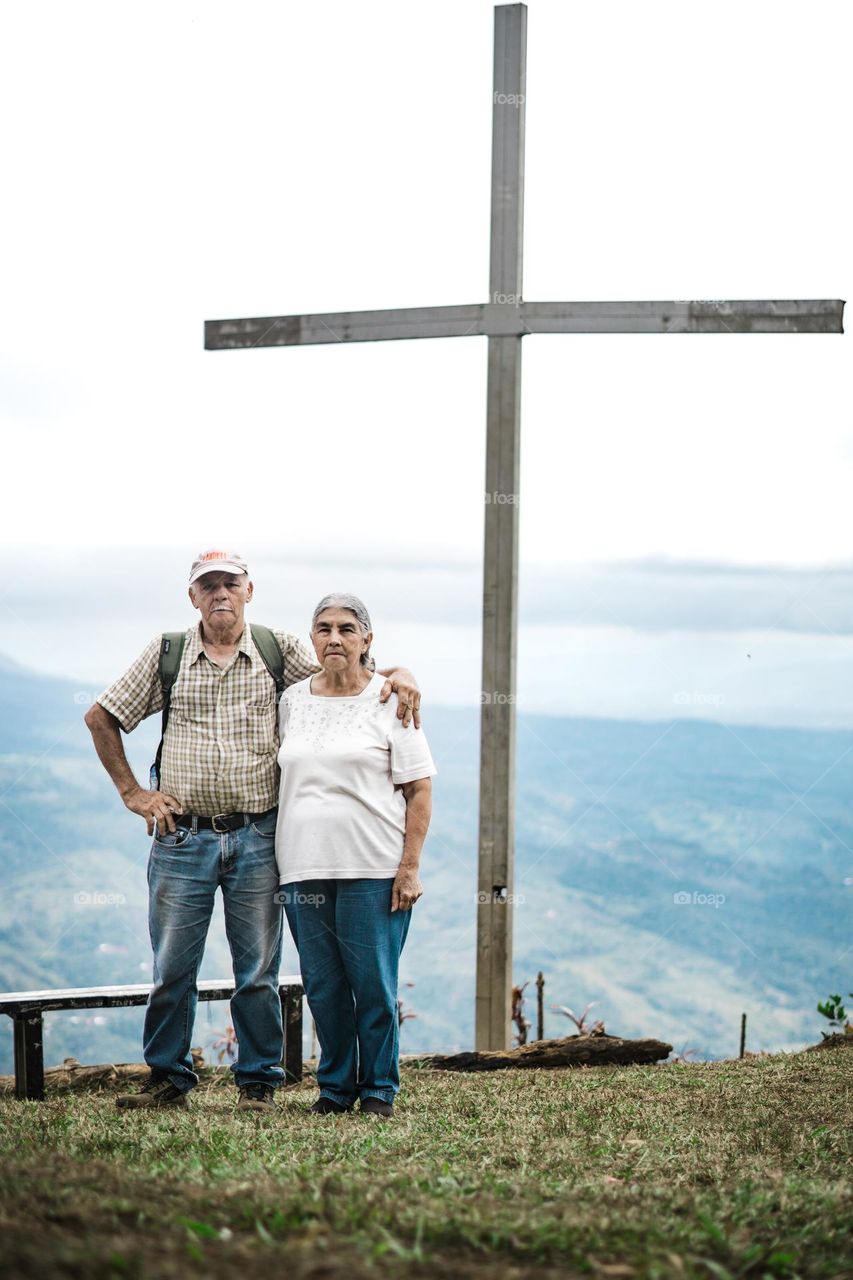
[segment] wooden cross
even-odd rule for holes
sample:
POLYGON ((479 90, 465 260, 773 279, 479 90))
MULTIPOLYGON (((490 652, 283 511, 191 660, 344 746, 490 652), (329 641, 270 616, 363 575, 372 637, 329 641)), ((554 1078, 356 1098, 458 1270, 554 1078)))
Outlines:
POLYGON ((224 349, 482 335, 488 337, 487 421, 477 942, 476 1048, 505 1049, 510 1042, 514 843, 514 784, 521 344, 524 335, 540 333, 842 333, 843 301, 526 302, 522 300, 522 248, 527 8, 521 3, 495 7, 489 301, 465 305, 282 316, 205 322, 205 348, 224 349))

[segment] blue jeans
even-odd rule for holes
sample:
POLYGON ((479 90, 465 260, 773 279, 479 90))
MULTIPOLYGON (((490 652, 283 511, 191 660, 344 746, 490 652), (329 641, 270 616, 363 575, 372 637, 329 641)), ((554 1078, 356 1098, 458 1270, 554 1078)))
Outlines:
POLYGON ((278 986, 283 924, 281 905, 275 900, 278 881, 275 853, 276 809, 271 809, 257 822, 225 834, 181 828, 154 839, 148 865, 150 937, 154 953, 154 986, 146 1010, 144 1028, 144 1057, 155 1078, 168 1078, 177 1088, 189 1091, 199 1080, 192 1068, 190 1045, 197 1003, 197 976, 204 950, 217 887, 221 885, 227 935, 233 963, 235 992, 231 1000, 231 1015, 238 1042, 238 1060, 232 1067, 239 1087, 256 1081, 276 1087, 284 1081, 282 1066, 282 1020, 278 986))
POLYGON ((397 994, 399 959, 410 924, 411 911, 390 912, 393 878, 377 879, 309 879, 282 885, 280 894, 298 953, 306 996, 315 1024, 321 1052, 317 1075, 321 1095, 348 1106, 358 1098, 375 1097, 391 1104, 399 1088, 399 1048, 397 994))

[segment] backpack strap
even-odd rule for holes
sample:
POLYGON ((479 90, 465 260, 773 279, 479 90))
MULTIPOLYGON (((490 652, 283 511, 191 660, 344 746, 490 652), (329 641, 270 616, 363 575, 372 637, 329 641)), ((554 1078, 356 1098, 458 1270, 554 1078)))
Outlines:
POLYGON ((186 632, 169 632, 162 635, 158 665, 158 674, 163 691, 164 698, 162 712, 161 735, 154 763, 151 768, 150 779, 151 790, 159 789, 160 768, 163 746, 170 710, 172 689, 175 683, 180 666, 186 636, 186 632))
POLYGON ((251 635, 257 649, 270 675, 275 683, 277 696, 280 697, 285 687, 283 657, 278 642, 270 629, 252 621, 250 625, 251 635))

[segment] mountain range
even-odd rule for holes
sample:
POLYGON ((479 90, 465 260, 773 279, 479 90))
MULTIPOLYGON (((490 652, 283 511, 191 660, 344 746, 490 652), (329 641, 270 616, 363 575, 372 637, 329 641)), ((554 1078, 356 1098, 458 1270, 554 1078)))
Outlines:
MULTIPOLYGON (((702 1060, 737 1054, 741 1013, 747 1012, 747 1049, 790 1050, 819 1039, 818 999, 851 989, 853 862, 853 732, 736 725, 710 720, 640 721, 519 715, 518 728, 517 843, 514 895, 514 978, 527 983, 525 1012, 535 1024, 535 975, 545 974, 545 1035, 570 1034, 575 1025, 554 1006, 590 1011, 613 1035, 658 1037, 702 1060)), ((0 659, 0 991, 148 981, 151 967, 146 918, 148 841, 143 822, 125 809, 96 758, 82 717, 92 693, 0 659)), ((454 1051, 472 1044, 475 960, 478 718, 474 709, 427 707, 424 724, 440 772, 434 783, 434 816, 421 867, 426 894, 417 907, 401 965, 401 998, 410 1013, 400 1035, 403 1052, 454 1051)), ((87 1062, 140 1060, 141 1009, 48 1014, 45 1055, 49 1064, 71 1055, 87 1062)), ((230 963, 219 902, 200 976, 227 977, 230 963)), ((227 1006, 202 1005, 192 1042, 210 1048, 228 1022, 227 1006)), ((128 739, 128 755, 143 779, 158 736, 152 719, 128 739)), ((0 1073, 12 1070, 11 1022, 0 1028, 0 1073)), ((287 936, 281 971, 298 972, 295 950, 287 936)))

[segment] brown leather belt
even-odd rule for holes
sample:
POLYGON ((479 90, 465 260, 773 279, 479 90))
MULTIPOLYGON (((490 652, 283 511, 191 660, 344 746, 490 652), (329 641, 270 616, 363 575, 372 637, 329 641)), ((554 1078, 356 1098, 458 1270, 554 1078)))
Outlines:
POLYGON ((210 816, 199 816, 188 814, 176 815, 174 819, 177 826, 188 828, 194 831, 203 830, 211 830, 216 833, 222 834, 234 831, 244 826, 257 822, 268 815, 275 812, 275 808, 259 813, 245 813, 221 814, 210 816))

